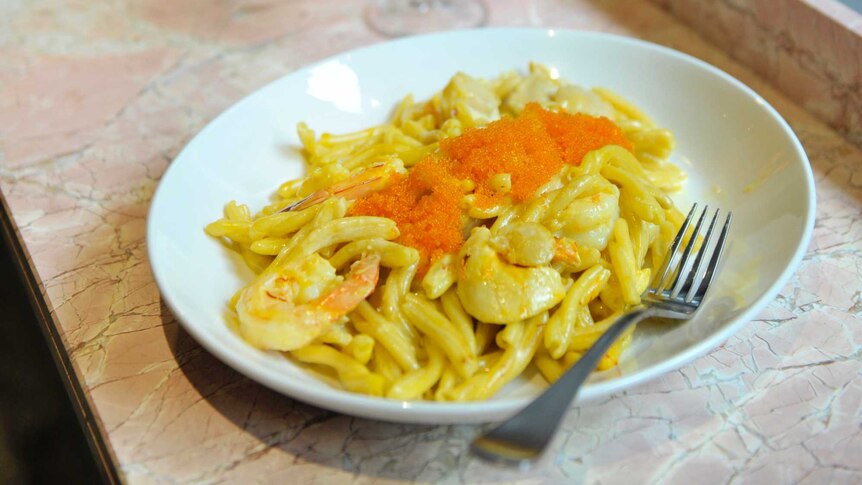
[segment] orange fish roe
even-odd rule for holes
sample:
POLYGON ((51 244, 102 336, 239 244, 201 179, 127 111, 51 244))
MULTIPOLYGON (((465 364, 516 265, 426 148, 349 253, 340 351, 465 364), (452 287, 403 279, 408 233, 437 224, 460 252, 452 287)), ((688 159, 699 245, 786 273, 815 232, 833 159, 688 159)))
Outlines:
POLYGON ((431 261, 445 254, 457 252, 463 242, 461 228, 461 210, 459 206, 463 193, 459 181, 447 169, 447 164, 430 155, 418 163, 410 170, 408 175, 394 174, 394 179, 385 189, 356 201, 349 211, 354 215, 372 215, 386 217, 395 221, 400 231, 398 242, 419 249, 421 256, 419 274, 425 274, 431 261))
POLYGON ((452 165, 454 174, 461 179, 469 178, 475 182, 476 206, 487 207, 502 199, 503 195, 494 191, 490 184, 490 180, 495 174, 508 173, 511 178, 511 189, 509 194, 515 201, 524 201, 561 169, 563 162, 554 140, 550 137, 537 117, 531 116, 512 119, 501 119, 481 128, 467 131, 461 136, 442 140, 441 151, 454 161, 452 165))
POLYGON ((469 179, 475 183, 476 206, 488 207, 505 197, 490 186, 491 178, 497 174, 510 174, 511 188, 507 195, 518 202, 526 200, 561 169, 564 164, 580 164, 586 153, 614 143, 631 151, 631 144, 617 126, 607 118, 598 118, 583 114, 560 113, 546 110, 531 102, 520 117, 500 119, 484 127, 467 130, 460 136, 441 140, 439 155, 427 157, 414 166, 407 175, 396 174, 387 188, 356 201, 349 214, 382 216, 395 220, 400 232, 398 242, 419 249, 421 257, 418 275, 424 274, 431 262, 444 254, 457 252, 463 242, 461 200, 464 195, 462 180, 469 179))
POLYGON ((539 119, 550 136, 556 143, 564 163, 578 165, 588 152, 610 145, 618 145, 628 150, 632 149, 631 143, 624 135, 621 129, 609 119, 604 117, 595 117, 580 113, 573 114, 549 111, 534 103, 529 103, 520 119, 534 117, 539 119))

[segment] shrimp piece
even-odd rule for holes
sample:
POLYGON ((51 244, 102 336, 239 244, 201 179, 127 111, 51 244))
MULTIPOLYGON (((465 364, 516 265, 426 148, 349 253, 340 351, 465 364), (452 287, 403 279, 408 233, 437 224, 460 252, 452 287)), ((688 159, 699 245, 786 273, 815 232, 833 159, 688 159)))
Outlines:
POLYGON ((516 222, 505 226, 495 233, 490 240, 490 245, 509 263, 520 266, 542 266, 550 263, 555 253, 554 238, 549 230, 540 224, 527 222, 516 222))
POLYGON ((350 178, 334 184, 327 188, 316 191, 296 202, 284 208, 280 212, 300 211, 315 205, 333 196, 339 196, 349 200, 360 198, 383 189, 388 185, 392 174, 396 173, 396 168, 390 164, 376 164, 350 178))
POLYGON ((561 264, 570 269, 576 268, 580 266, 582 261, 578 246, 575 242, 567 238, 554 237, 554 253, 552 261, 561 264))
MULTIPOLYGON (((379 277, 380 255, 373 254, 365 256, 354 263, 343 281, 327 293, 300 304, 296 303, 304 286, 302 281, 314 278, 314 271, 301 267, 288 268, 280 273, 264 274, 241 293, 236 305, 242 336, 250 343, 260 348, 285 351, 301 348, 323 334, 373 292, 379 277)), ((321 258, 323 264, 329 265, 321 258)))
POLYGON ((565 295, 565 289, 559 273, 547 266, 530 267, 518 266, 508 262, 488 243, 491 237, 489 229, 481 226, 474 229, 461 251, 464 258, 458 277, 457 286, 457 294, 462 305, 467 313, 483 322, 505 324, 516 322, 531 317, 551 308, 561 301, 565 295))

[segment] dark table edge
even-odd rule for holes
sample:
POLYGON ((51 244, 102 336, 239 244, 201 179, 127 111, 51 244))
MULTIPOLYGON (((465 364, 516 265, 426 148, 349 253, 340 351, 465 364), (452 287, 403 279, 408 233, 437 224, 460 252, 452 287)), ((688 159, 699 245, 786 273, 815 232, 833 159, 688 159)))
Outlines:
POLYGON ((0 224, 4 238, 8 244, 32 308, 54 360, 92 453, 96 459, 101 476, 106 483, 118 484, 123 482, 116 459, 110 447, 103 438, 103 430, 90 402, 79 381, 74 367, 51 315, 51 311, 40 288, 40 283, 13 219, 4 195, 0 189, 0 224))

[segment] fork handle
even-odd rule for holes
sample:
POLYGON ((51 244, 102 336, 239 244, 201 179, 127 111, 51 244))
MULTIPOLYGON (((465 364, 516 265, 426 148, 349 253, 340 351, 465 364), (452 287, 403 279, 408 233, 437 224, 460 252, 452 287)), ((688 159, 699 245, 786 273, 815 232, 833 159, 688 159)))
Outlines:
POLYGON ((473 444, 472 450, 484 458, 529 461, 542 452, 554 435, 559 423, 581 386, 596 367, 609 348, 631 325, 655 314, 653 307, 639 305, 623 315, 607 329, 584 355, 539 397, 526 407, 499 426, 480 437, 473 444), (518 457, 499 456, 507 449, 517 450, 518 457), (530 450, 535 451, 535 456, 526 456, 530 450))

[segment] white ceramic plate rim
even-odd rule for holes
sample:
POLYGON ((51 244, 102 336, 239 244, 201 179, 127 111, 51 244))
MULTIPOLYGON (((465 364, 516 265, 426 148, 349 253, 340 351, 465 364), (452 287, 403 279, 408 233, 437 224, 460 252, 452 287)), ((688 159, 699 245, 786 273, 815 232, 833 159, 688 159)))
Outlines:
MULTIPOLYGON (((225 363, 258 382, 282 393, 307 403, 347 414, 391 421, 425 423, 481 422, 499 419, 517 411, 531 400, 526 397, 463 403, 443 403, 424 401, 407 402, 370 397, 335 389, 310 388, 287 381, 273 370, 242 359, 227 350, 201 326, 193 324, 194 319, 171 293, 164 291, 170 269, 159 264, 159 255, 154 253, 154 245, 148 240, 148 256, 156 282, 168 307, 189 334, 207 350, 225 363)), ((647 381, 680 367, 720 345, 771 302, 799 265, 812 235, 815 217, 815 185, 810 166, 804 167, 807 206, 803 234, 788 265, 762 295, 713 334, 660 362, 614 379, 584 385, 577 399, 580 403, 593 400, 647 381)), ((754 91, 727 73, 703 61, 675 50, 645 41, 603 33, 556 30, 588 39, 601 39, 655 50, 705 70, 722 79, 762 106, 791 140, 797 157, 807 163, 808 159, 794 132, 776 110, 754 91)), ((357 49, 330 57, 304 67, 285 76, 302 76, 321 65, 333 61, 368 51, 384 48, 390 44, 412 42, 416 39, 437 36, 481 34, 488 31, 509 32, 514 36, 544 34, 548 29, 514 28, 493 28, 439 33, 401 39, 357 49)), ((253 92, 220 114, 190 141, 164 173, 162 180, 169 178, 177 163, 194 144, 199 143, 220 119, 228 116, 241 105, 260 95, 284 78, 279 78, 253 92)), ((147 224, 148 238, 153 233, 155 208, 159 206, 162 184, 154 194, 147 224)))

